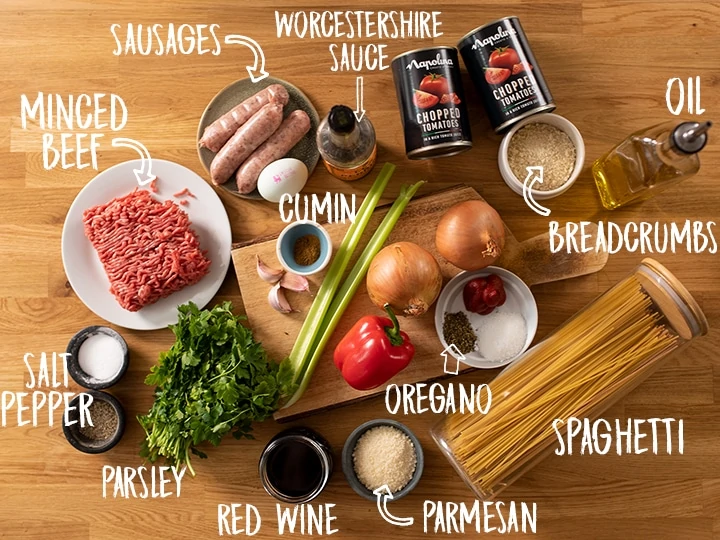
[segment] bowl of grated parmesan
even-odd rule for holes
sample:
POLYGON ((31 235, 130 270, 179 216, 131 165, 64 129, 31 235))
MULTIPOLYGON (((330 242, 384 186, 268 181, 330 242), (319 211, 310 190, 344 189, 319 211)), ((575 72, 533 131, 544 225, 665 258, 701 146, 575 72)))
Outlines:
POLYGON ((498 154, 498 167, 505 182, 516 194, 523 195, 523 185, 527 181, 533 198, 537 200, 543 200, 555 197, 567 191, 578 177, 584 166, 585 150, 583 138, 579 131, 569 120, 556 114, 546 113, 531 116, 515 125, 503 138, 498 154))
POLYGON ((384 495, 389 500, 396 500, 410 493, 418 483, 422 475, 424 460, 422 449, 419 441, 412 431, 404 425, 396 421, 388 419, 377 419, 366 422, 355 429, 347 439, 342 452, 342 468, 348 482, 355 492, 367 499, 375 501, 384 495))

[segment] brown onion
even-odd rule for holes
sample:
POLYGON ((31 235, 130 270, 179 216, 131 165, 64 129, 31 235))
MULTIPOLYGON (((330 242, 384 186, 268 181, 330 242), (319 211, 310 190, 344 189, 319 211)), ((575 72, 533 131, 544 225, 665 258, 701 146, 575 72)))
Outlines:
POLYGON ((436 246, 439 253, 451 263, 460 268, 467 271, 481 269, 491 265, 500 257, 505 244, 505 229, 504 224, 498 213, 486 202, 479 200, 471 200, 457 204, 450 208, 440 220, 436 233, 436 246))
POLYGON ((380 308, 388 303, 394 312, 406 316, 419 316, 427 311, 437 298, 442 286, 442 274, 438 263, 430 253, 418 245, 408 242, 397 242, 382 249, 374 258, 367 273, 367 288, 371 301, 380 308))

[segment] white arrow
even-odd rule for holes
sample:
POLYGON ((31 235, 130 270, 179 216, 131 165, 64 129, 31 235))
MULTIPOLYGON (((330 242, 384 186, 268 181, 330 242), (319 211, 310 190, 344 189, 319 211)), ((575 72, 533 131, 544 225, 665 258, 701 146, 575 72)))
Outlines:
POLYGON ((528 173, 523 185, 523 197, 527 205, 534 211, 540 215, 547 217, 551 212, 549 209, 542 206, 533 199, 531 190, 536 182, 543 183, 543 176, 544 170, 542 166, 530 166, 526 168, 528 173))
POLYGON ((156 176, 152 174, 152 161, 149 153, 146 147, 138 141, 128 138, 117 137, 112 139, 112 147, 125 147, 133 149, 139 153, 141 158, 141 164, 139 169, 134 169, 135 176, 139 186, 144 186, 156 179, 156 176))
POLYGON ((360 122, 364 116, 366 112, 364 108, 364 84, 362 75, 361 76, 356 77, 356 109, 354 110, 354 114, 358 122, 360 122))
POLYGON ((447 374, 458 375, 460 362, 465 360, 465 356, 459 350, 455 344, 450 344, 442 351, 441 355, 444 359, 444 372, 447 374), (453 356, 453 361, 448 357, 453 356), (451 368, 454 362, 454 370, 451 368))
POLYGON ((270 75, 265 70, 265 58, 263 50, 260 46, 254 39, 241 35, 234 35, 230 34, 225 36, 225 44, 241 44, 250 48, 254 55, 254 62, 253 66, 247 66, 246 68, 253 83, 257 83, 270 75))
POLYGON ((378 510, 383 519, 392 525, 404 527, 405 526, 411 526, 414 522, 414 517, 399 518, 392 515, 387 508, 387 501, 393 499, 392 493, 387 485, 383 485, 372 492, 377 496, 377 502, 378 510))

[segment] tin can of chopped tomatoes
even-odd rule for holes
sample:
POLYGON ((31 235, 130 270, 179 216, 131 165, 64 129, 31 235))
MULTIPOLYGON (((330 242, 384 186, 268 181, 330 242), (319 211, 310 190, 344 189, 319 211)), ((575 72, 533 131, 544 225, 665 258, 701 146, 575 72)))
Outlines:
POLYGON ((426 159, 457 154, 470 149, 473 145, 460 72, 458 52, 454 47, 441 46, 410 51, 393 58, 392 69, 404 133, 406 156, 411 159, 426 159))
POLYGON ((531 115, 542 112, 549 112, 555 109, 552 97, 541 71, 532 52, 518 17, 506 17, 475 29, 462 38, 458 45, 459 50, 476 90, 482 99, 491 123, 497 133, 502 133, 508 130, 519 121, 531 115))

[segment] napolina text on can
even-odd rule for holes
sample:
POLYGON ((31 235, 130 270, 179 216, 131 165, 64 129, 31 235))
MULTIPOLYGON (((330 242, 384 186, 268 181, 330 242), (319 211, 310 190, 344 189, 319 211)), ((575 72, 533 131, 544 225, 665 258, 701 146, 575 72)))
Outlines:
POLYGON ((461 80, 457 48, 452 47, 433 47, 408 52, 393 58, 392 68, 398 102, 403 124, 406 153, 409 159, 425 159, 456 154, 470 149, 472 145, 470 127, 461 80))
POLYGON ((476 90, 481 97, 491 123, 496 132, 501 133, 507 131, 517 122, 533 114, 552 111, 555 107, 552 96, 530 47, 518 17, 507 17, 480 27, 472 31, 462 38, 458 45, 459 49, 476 90))

